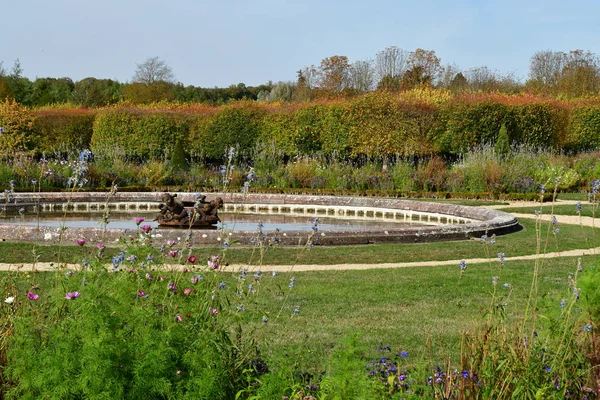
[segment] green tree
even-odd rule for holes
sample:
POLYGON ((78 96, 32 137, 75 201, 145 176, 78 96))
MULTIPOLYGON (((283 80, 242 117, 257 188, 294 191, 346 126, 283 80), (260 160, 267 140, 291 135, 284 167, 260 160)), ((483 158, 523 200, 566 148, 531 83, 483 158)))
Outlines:
POLYGON ((498 136, 494 149, 496 154, 501 158, 505 158, 509 155, 510 151, 510 140, 507 128, 503 123, 499 131, 498 136))
POLYGON ((340 56, 336 55, 323 59, 320 64, 319 73, 319 86, 323 89, 327 90, 330 93, 340 93, 348 86, 349 80, 349 71, 350 65, 346 56, 340 56))

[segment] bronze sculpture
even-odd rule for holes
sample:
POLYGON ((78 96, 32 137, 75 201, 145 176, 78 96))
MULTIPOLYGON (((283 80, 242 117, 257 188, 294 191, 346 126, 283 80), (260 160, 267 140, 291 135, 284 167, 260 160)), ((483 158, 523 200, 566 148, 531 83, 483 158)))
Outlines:
POLYGON ((161 198, 162 203, 159 208, 160 210, 155 220, 158 221, 160 226, 177 227, 187 228, 190 227, 212 227, 221 221, 218 216, 218 210, 223 207, 223 201, 219 196, 210 201, 206 201, 206 196, 203 195, 197 196, 197 200, 193 202, 177 199, 177 194, 172 195, 168 193, 162 193, 161 198))

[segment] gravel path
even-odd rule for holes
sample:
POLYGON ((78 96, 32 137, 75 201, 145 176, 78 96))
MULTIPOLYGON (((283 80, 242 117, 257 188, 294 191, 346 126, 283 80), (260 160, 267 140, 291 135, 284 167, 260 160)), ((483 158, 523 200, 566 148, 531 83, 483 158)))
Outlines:
MULTIPOLYGON (((431 261, 396 263, 370 264, 356 264, 304 265, 264 265, 260 267, 260 271, 277 271, 281 272, 292 271, 298 272, 311 271, 340 270, 358 270, 415 267, 427 267, 453 265, 458 265, 461 260, 446 260, 444 261, 431 261)), ((555 252, 538 255, 507 257, 506 261, 545 259, 561 257, 577 257, 588 255, 600 254, 600 247, 589 249, 580 249, 561 252, 555 252)), ((588 226, 600 226, 600 221, 596 221, 590 217, 556 215, 559 224, 572 224, 588 226)), ((532 207, 532 214, 512 214, 519 218, 536 218, 533 211, 540 203, 526 202, 516 202, 506 206, 488 206, 488 208, 521 207, 532 207)), ((32 271, 33 264, 0 264, 0 271, 32 271)), ((34 266, 37 271, 51 271, 57 268, 56 263, 38 263, 34 266)), ((475 258, 463 260, 468 264, 486 263, 497 259, 475 258)), ((242 268, 255 269, 258 268, 241 264, 228 266, 226 270, 237 271, 242 268)), ((80 269, 78 264, 63 264, 60 268, 69 269, 80 269)), ((184 267, 179 265, 166 265, 165 270, 180 270, 184 267)), ((575 204, 577 201, 557 201, 556 204, 575 204)), ((548 222, 551 217, 548 213, 539 217, 548 222)))

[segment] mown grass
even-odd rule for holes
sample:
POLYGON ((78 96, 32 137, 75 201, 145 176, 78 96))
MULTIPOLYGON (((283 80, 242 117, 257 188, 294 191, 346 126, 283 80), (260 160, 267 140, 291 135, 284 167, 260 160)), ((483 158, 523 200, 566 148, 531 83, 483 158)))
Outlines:
MULTIPOLYGON (((576 205, 572 204, 565 205, 549 204, 542 205, 537 205, 534 207, 509 207, 501 208, 498 210, 510 213, 532 214, 536 211, 542 211, 543 214, 549 214, 574 216, 578 215, 576 205)), ((581 204, 581 216, 592 217, 598 217, 598 206, 593 204, 581 204)))
MULTIPOLYGON (((395 244, 384 244, 357 246, 314 247, 309 251, 296 247, 274 247, 266 251, 261 264, 278 265, 309 264, 325 265, 332 264, 368 264, 452 260, 487 257, 489 254, 477 237, 471 240, 429 243, 395 244)), ((545 224, 543 234, 548 237, 546 251, 564 251, 595 246, 589 240, 595 236, 593 228, 574 225, 560 225, 560 235, 553 235, 545 224)), ((536 247, 536 224, 534 219, 521 219, 522 231, 500 236, 494 252, 505 253, 509 256, 516 256, 534 254, 536 247)), ((0 263, 29 263, 33 261, 32 244, 1 242, 0 247, 0 263)), ((231 264, 239 264, 260 265, 259 251, 240 243, 228 250, 225 261, 231 264)), ((61 261, 66 262, 80 262, 93 256, 96 249, 88 247, 72 246, 63 246, 61 252, 61 261)), ((59 251, 59 246, 39 246, 36 251, 39 262, 56 262, 59 251)), ((194 255, 202 260, 220 252, 221 248, 199 248, 194 250, 194 255)), ((118 252, 117 248, 106 248, 106 254, 110 256, 118 252)))
MULTIPOLYGON (((494 259, 488 264, 468 265, 467 271, 459 282, 460 271, 458 266, 419 267, 354 271, 330 271, 291 273, 297 280, 297 285, 290 293, 289 298, 279 296, 277 289, 258 298, 264 309, 277 311, 283 307, 283 318, 277 319, 272 314, 269 323, 262 328, 260 339, 269 358, 282 362, 318 369, 325 356, 341 337, 360 332, 366 358, 376 358, 378 346, 391 346, 394 351, 408 351, 415 360, 432 352, 435 362, 442 362, 444 355, 456 361, 460 351, 461 334, 482 322, 486 312, 503 302, 507 303, 504 312, 509 323, 517 323, 522 315, 529 293, 534 267, 534 261, 507 262, 500 273, 498 262, 494 259), (492 276, 499 276, 496 301, 492 304, 492 276), (512 295, 506 300, 509 290, 503 287, 504 282, 513 285, 512 295), (294 306, 300 306, 300 313, 290 317, 294 306)), ((576 270, 577 260, 573 257, 546 260, 540 282, 538 307, 543 314, 560 311, 560 299, 568 294, 567 279, 569 273, 576 270)), ((586 268, 598 262, 598 258, 590 256, 581 260, 586 268)), ((540 325, 540 332, 546 328, 540 325)))

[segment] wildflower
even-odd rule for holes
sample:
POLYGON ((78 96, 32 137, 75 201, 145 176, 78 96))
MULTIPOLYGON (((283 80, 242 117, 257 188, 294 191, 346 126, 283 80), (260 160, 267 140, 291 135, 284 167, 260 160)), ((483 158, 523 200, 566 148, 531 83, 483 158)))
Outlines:
POLYGON ((146 273, 145 276, 146 279, 151 281, 153 278, 150 273, 146 273))
POLYGON ((505 283, 504 282, 503 287, 507 289, 512 289, 512 285, 509 283, 505 283))
POLYGON ((104 250, 105 248, 104 244, 100 242, 97 244, 97 248, 100 250, 104 250))
POLYGON ((409 353, 406 351, 402 351, 401 353, 400 351, 400 356, 404 358, 406 358, 407 357, 409 353))
POLYGON ((10 296, 8 297, 3 301, 8 304, 12 304, 14 302, 15 298, 16 297, 10 296))
POLYGON ((192 291, 192 289, 190 288, 185 288, 183 293, 185 294, 183 295, 189 295, 192 291))
POLYGON ((142 225, 141 227, 140 225, 140 231, 141 229, 144 233, 148 234, 152 229, 153 228, 149 225, 142 225))
POLYGON ((591 332, 593 328, 594 327, 590 324, 587 324, 583 326, 582 331, 585 332, 591 332))
POLYGON ((295 277, 291 277, 293 278, 290 278, 288 286, 289 289, 293 289, 295 287, 296 281, 295 277))
POLYGON ((501 266, 505 266, 504 265, 506 261, 506 254, 504 253, 497 253, 497 258, 501 266))
POLYGON ((565 307, 566 303, 566 299, 561 299, 560 303, 560 307, 563 308, 565 307))
POLYGON ((76 291, 72 292, 68 292, 65 296, 65 299, 70 300, 76 299, 76 298, 80 297, 80 293, 76 291))
POLYGON ((278 276, 278 271, 272 271, 271 273, 271 277, 274 278, 278 276))
POLYGON ((293 314, 298 314, 300 311, 300 306, 298 305, 296 305, 293 311, 293 314))
POLYGON ((219 268, 219 263, 220 257, 217 255, 213 255, 208 261, 208 267, 215 270, 219 268))
POLYGON ((140 290, 138 290, 136 298, 148 298, 148 294, 147 296, 144 291, 140 290))
POLYGON ((36 294, 32 292, 28 292, 27 295, 27 297, 31 300, 37 300, 39 299, 39 295, 36 294))
POLYGON ((193 277, 190 280, 191 283, 193 284, 197 284, 199 280, 198 276, 197 275, 193 277))
POLYGON ((137 226, 140 226, 141 223, 145 221, 145 218, 141 217, 134 217, 133 220, 137 226))
POLYGON ((171 247, 172 247, 177 244, 177 241, 173 240, 168 240, 167 243, 168 246, 171 247))
POLYGON ((148 254, 146 257, 146 261, 150 263, 154 262, 154 259, 152 254, 148 254))
POLYGON ((581 215, 582 209, 581 203, 579 202, 577 202, 576 205, 576 211, 577 215, 581 215))
POLYGON ((470 371, 468 370, 463 370, 461 373, 462 377, 465 379, 467 379, 470 375, 470 371))
POLYGON ((169 250, 168 255, 172 257, 176 257, 177 256, 179 252, 176 250, 169 250))
POLYGON ((245 311, 244 307, 242 306, 244 305, 238 305, 240 306, 236 306, 235 310, 238 311, 245 311))
POLYGON ((261 321, 265 324, 270 320, 265 316, 263 315, 261 319, 261 321))
POLYGON ((86 239, 84 238, 79 238, 81 239, 77 239, 76 242, 77 245, 81 246, 85 245, 86 241, 86 239))
POLYGON ((194 256, 192 255, 188 257, 188 262, 192 264, 194 264, 197 260, 198 259, 194 256))
POLYGON ((465 270, 466 272, 467 267, 467 263, 463 260, 462 259, 459 263, 459 267, 462 274, 465 270))
POLYGON ((315 233, 318 231, 318 224, 320 223, 320 219, 318 218, 314 218, 312 222, 311 230, 315 233))
POLYGON ((218 310, 215 308, 209 307, 209 311, 211 315, 216 315, 218 314, 218 310))
POLYGON ((183 318, 180 314, 177 314, 176 317, 175 317, 178 322, 182 322, 183 318))
POLYGON ((177 372, 177 375, 180 375, 181 374, 181 370, 177 370, 176 374, 177 372))
POLYGON ((218 284, 218 288, 221 290, 225 288, 226 286, 227 285, 223 282, 221 282, 218 284))
POLYGON ((137 256, 133 255, 129 255, 126 259, 129 263, 133 264, 137 258, 137 256))
POLYGON ((171 291, 176 291, 177 289, 177 288, 174 282, 169 282, 168 285, 168 289, 171 291))
POLYGON ((495 286, 496 286, 497 282, 499 278, 498 276, 493 276, 492 279, 492 285, 495 286))

